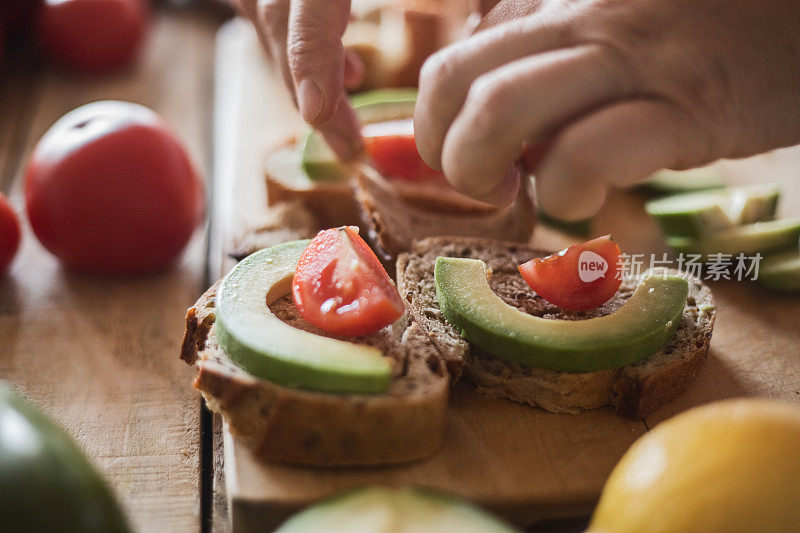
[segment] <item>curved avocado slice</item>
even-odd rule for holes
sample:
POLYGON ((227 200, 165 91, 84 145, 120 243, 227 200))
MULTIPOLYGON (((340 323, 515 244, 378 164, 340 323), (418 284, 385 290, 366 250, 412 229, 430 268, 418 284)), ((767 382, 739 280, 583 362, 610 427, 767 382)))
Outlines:
POLYGON ((32 405, 8 387, 0 384, 0 525, 0 529, 7 531, 45 532, 60 531, 101 532, 128 532, 129 526, 110 489, 70 436, 32 405))
POLYGON ((291 326, 281 320, 269 310, 268 305, 290 292, 292 279, 298 262, 309 241, 303 240, 286 243, 255 252, 236 265, 223 280, 216 297, 216 333, 221 347, 234 362, 252 375, 286 386, 336 393, 382 393, 388 391, 391 381, 391 365, 379 349, 313 334, 291 326))
POLYGON ((759 268, 758 281, 767 287, 776 291, 791 292, 800 291, 800 250, 791 251, 766 257, 760 264, 759 268))
POLYGON ((739 226, 713 234, 695 238, 683 237, 668 237, 666 243, 678 253, 701 255, 706 260, 711 254, 750 254, 763 253, 795 247, 800 239, 800 217, 791 218, 762 222, 739 226))
POLYGON ((649 271, 644 274, 635 292, 621 308, 606 316, 574 321, 545 319, 527 314, 507 304, 494 293, 488 283, 485 262, 473 259, 438 257, 435 266, 435 281, 438 300, 445 317, 469 341, 497 356, 537 368, 571 372, 584 372, 617 368, 633 363, 653 354, 673 337, 681 318, 688 293, 688 282, 680 276, 654 274, 649 271))
MULTIPOLYGON (((396 88, 394 89, 379 89, 357 94, 351 97, 350 101, 359 120, 363 124, 367 124, 407 118, 412 117, 416 100, 417 90, 413 88, 396 88)), ((302 165, 309 178, 313 181, 340 181, 348 178, 351 174, 349 165, 341 162, 316 129, 308 133, 303 147, 302 158, 302 165)))
POLYGON ((492 533, 515 533, 515 529, 477 507, 469 503, 453 497, 429 490, 413 488, 365 487, 344 492, 327 499, 295 515, 277 529, 275 533, 315 533, 321 531, 329 533, 348 533, 358 531, 374 533, 427 532, 492 533))
POLYGON ((725 187, 725 182, 716 168, 706 166, 681 171, 665 170, 658 171, 640 185, 640 187, 656 194, 676 194, 693 192, 705 190, 718 189, 725 187))
POLYGON ((645 210, 658 224, 665 235, 696 237, 727 229, 737 225, 753 223, 760 221, 771 220, 774 216, 780 196, 780 188, 776 185, 763 184, 672 196, 650 201, 645 206, 645 210))

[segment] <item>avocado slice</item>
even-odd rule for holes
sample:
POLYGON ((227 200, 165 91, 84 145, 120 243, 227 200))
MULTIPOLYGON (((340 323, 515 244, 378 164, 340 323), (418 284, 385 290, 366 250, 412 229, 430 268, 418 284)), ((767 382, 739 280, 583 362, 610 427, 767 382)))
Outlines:
POLYGON ((49 532, 56 531, 105 532, 128 532, 130 528, 111 490, 69 435, 25 399, 7 386, 0 384, 0 514, 3 531, 49 532))
POLYGON ((567 372, 584 372, 622 367, 652 355, 673 337, 681 318, 688 293, 688 281, 678 275, 659 275, 649 271, 644 274, 635 292, 619 310, 606 316, 574 321, 545 319, 529 315, 505 303, 493 292, 488 283, 485 262, 473 259, 438 257, 435 265, 434 274, 438 301, 445 316, 467 340, 497 356, 534 367, 567 372))
MULTIPOLYGON (((351 97, 350 101, 359 120, 362 124, 366 124, 413 117, 414 108, 417 94, 417 90, 413 88, 397 88, 395 89, 379 89, 357 94, 351 97)), ((312 181, 340 181, 346 179, 351 175, 350 166, 340 161, 319 132, 311 130, 308 134, 304 143, 302 154, 302 167, 312 181)))
POLYGON ((413 488, 365 487, 344 492, 327 499, 293 516, 277 529, 275 533, 314 533, 322 531, 333 533, 365 532, 376 533, 449 532, 470 533, 513 533, 517 530, 468 502, 429 490, 413 488))
POLYGON ((762 260, 759 266, 758 281, 768 288, 778 291, 789 292, 800 291, 800 249, 769 256, 762 260))
POLYGON ((800 217, 790 218, 756 223, 738 226, 716 233, 696 238, 684 237, 667 237, 667 244, 678 253, 701 255, 705 260, 712 254, 751 254, 772 252, 796 246, 800 237, 800 217))
POLYGON ((667 194, 676 194, 723 188, 725 184, 717 169, 707 166, 682 171, 668 170, 662 170, 654 174, 640 185, 641 188, 660 195, 667 194))
POLYGON ((740 224, 747 224, 765 220, 771 220, 774 216, 780 196, 780 188, 776 185, 768 184, 737 187, 727 189, 671 196, 651 201, 645 205, 645 211, 657 222, 665 235, 696 237, 727 229, 740 224))
POLYGON ((224 279, 218 290, 216 300, 216 333, 221 347, 232 360, 250 374, 282 385, 325 392, 370 394, 387 392, 391 382, 391 365, 377 348, 321 336, 293 327, 282 321, 269 310, 268 305, 289 293, 296 265, 310 240, 286 243, 255 252, 236 265, 224 279))

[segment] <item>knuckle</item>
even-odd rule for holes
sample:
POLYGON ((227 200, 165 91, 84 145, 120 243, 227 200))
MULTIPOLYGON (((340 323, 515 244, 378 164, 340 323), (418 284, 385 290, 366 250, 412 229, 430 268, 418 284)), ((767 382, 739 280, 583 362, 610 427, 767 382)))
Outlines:
POLYGON ((505 78, 495 79, 487 75, 482 75, 475 80, 469 90, 467 97, 465 108, 471 110, 474 117, 475 132, 490 138, 500 133, 500 125, 505 123, 503 111, 513 88, 510 80, 505 78))
POLYGON ((446 49, 438 52, 430 56, 423 64, 420 74, 420 86, 432 91, 438 94, 445 89, 449 81, 455 75, 454 68, 454 60, 451 53, 446 49))
POLYGON ((295 70, 304 67, 308 62, 320 57, 329 58, 333 56, 339 57, 343 57, 344 50, 341 41, 337 39, 331 39, 322 35, 316 35, 312 38, 303 36, 295 35, 291 37, 287 47, 287 53, 290 66, 295 70))
POLYGON ((260 22, 268 28, 271 28, 279 24, 285 24, 288 20, 288 6, 284 0, 258 0, 257 7, 257 13, 260 22))
POLYGON ((574 138, 566 137, 562 141, 557 143, 553 150, 558 150, 561 156, 560 158, 564 163, 565 171, 569 178, 590 179, 595 179, 604 177, 606 170, 602 154, 599 148, 593 144, 583 143, 574 138))

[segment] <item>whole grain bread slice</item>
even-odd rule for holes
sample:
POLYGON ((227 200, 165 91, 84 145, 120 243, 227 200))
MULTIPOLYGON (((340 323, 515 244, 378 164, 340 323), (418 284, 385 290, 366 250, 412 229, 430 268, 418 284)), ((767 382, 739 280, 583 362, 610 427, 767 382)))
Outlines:
POLYGON ((354 198, 350 180, 328 182, 311 180, 302 167, 301 145, 298 145, 295 139, 289 139, 285 144, 270 152, 265 158, 264 169, 267 188, 267 204, 272 206, 286 202, 300 202, 313 216, 319 229, 344 225, 357 225, 359 221, 359 209, 354 198))
POLYGON ((510 206, 487 210, 450 212, 407 201, 385 180, 370 167, 361 168, 356 185, 355 195, 362 213, 362 220, 374 250, 386 260, 391 260, 411 248, 413 241, 441 235, 492 238, 526 243, 530 238, 535 224, 535 209, 529 180, 523 180, 517 198, 510 206))
POLYGON ((437 302, 433 270, 436 258, 440 256, 476 258, 485 261, 491 272, 490 287, 507 303, 527 313, 547 319, 580 320, 608 314, 619 308, 633 292, 639 281, 626 279, 615 296, 599 308, 580 312, 565 311, 534 294, 520 276, 516 266, 535 257, 542 257, 552 253, 520 244, 464 238, 432 238, 415 243, 409 252, 400 256, 397 265, 398 288, 406 303, 406 320, 419 326, 439 350, 455 381, 464 372, 481 393, 541 407, 552 412, 574 412, 610 405, 622 416, 641 417, 667 403, 682 393, 693 380, 706 358, 716 313, 711 291, 697 278, 689 277, 689 292, 683 316, 673 340, 653 355, 635 364, 616 369, 582 373, 559 372, 530 367, 498 357, 470 344, 445 319, 437 302))
MULTIPOLYGON (((391 326, 370 335, 348 340, 378 347, 392 360, 393 378, 390 390, 383 395, 350 395, 321 393, 282 386, 250 375, 235 364, 219 346, 214 332, 216 284, 208 290, 187 313, 186 330, 181 353, 181 359, 199 368, 194 386, 203 394, 210 409, 221 414, 228 423, 232 433, 252 447, 256 455, 271 461, 332 466, 339 465, 370 465, 413 461, 432 455, 442 444, 445 413, 449 390, 449 376, 433 343, 415 324, 404 329, 398 338, 391 326)), ((269 306, 279 318, 291 325, 316 334, 327 335, 302 319, 289 295, 269 306)))

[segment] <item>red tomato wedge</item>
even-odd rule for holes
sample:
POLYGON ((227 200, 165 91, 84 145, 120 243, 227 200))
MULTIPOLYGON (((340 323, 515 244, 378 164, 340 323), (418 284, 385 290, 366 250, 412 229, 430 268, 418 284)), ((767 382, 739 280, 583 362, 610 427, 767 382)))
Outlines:
POLYGON ((12 261, 19 247, 21 236, 20 224, 16 214, 11 205, 3 194, 0 192, 0 275, 1 277, 12 261))
POLYGON ((292 289, 294 300, 302 316, 312 324, 334 334, 344 336, 355 336, 366 335, 392 323, 402 315, 404 308, 403 302, 394 284, 374 253, 359 235, 357 227, 347 226, 322 231, 313 239, 301 256, 293 278, 292 289))
POLYGON ((620 250, 609 234, 568 248, 548 257, 534 259, 518 267, 523 278, 536 293, 549 302, 564 309, 580 311, 598 307, 613 297, 621 284, 622 276, 622 266, 619 260, 620 250))
POLYGON ((426 165, 419 154, 416 146, 412 119, 404 119, 364 125, 362 132, 365 148, 375 167, 383 176, 415 182, 436 180, 444 181, 443 174, 432 169, 426 165))

